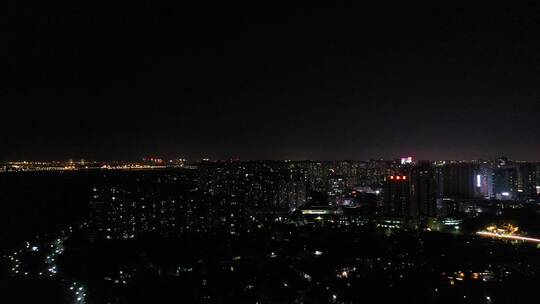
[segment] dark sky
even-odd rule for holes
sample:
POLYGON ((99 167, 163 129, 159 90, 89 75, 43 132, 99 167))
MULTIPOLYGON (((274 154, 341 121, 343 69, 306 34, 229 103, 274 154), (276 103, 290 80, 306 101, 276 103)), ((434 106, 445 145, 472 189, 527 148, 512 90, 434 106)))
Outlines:
POLYGON ((425 159, 454 159, 507 156, 517 159, 540 159, 540 6, 509 3, 495 7, 494 2, 481 4, 424 6, 380 1, 378 6, 367 6, 360 1, 355 5, 320 5, 313 1, 282 5, 272 1, 209 2, 188 6, 179 1, 160 6, 153 1, 145 5, 135 1, 118 4, 75 1, 67 6, 44 1, 42 6, 6 5, 1 13, 1 55, 0 159, 137 159, 150 155, 163 157, 269 159, 353 159, 386 158, 410 155, 425 159))

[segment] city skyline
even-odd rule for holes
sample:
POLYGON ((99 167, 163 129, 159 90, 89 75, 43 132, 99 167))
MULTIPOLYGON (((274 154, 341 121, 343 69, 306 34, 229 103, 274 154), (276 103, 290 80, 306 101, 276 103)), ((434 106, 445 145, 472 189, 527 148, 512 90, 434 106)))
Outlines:
POLYGON ((253 158, 255 159, 233 157, 229 158, 211 158, 207 157, 193 158, 187 158, 182 156, 172 157, 165 157, 158 155, 134 158, 135 159, 91 159, 70 157, 63 159, 10 159, 0 160, 0 163, 33 163, 37 164, 70 163, 79 164, 84 163, 88 164, 93 163, 142 163, 146 162, 151 163, 161 163, 165 165, 169 163, 177 162, 188 163, 196 163, 208 161, 211 162, 250 162, 265 161, 288 162, 301 162, 305 161, 314 162, 359 162, 380 161, 403 162, 407 157, 411 159, 410 163, 425 162, 442 162, 447 163, 458 162, 494 162, 501 158, 505 158, 514 162, 533 163, 538 163, 540 160, 536 159, 518 159, 501 154, 485 158, 475 158, 436 159, 418 158, 414 156, 406 155, 395 156, 386 158, 351 158, 329 159, 291 158, 253 158))

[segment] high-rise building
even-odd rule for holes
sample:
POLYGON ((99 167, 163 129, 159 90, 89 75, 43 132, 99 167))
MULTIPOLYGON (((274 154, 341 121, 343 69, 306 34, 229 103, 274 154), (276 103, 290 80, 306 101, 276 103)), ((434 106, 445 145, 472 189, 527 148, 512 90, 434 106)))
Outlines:
POLYGON ((410 216, 411 212, 411 191, 409 178, 405 175, 392 175, 387 178, 384 189, 384 213, 388 216, 405 218, 410 216))
POLYGON ((346 189, 346 184, 345 177, 341 175, 334 175, 329 177, 328 193, 329 201, 332 203, 337 203, 344 197, 346 189))
POLYGON ((492 166, 489 164, 480 164, 479 168, 474 177, 474 182, 475 196, 479 198, 485 198, 487 199, 494 198, 493 183, 493 178, 494 172, 492 166))
POLYGON ((536 199, 540 198, 540 181, 539 177, 540 173, 540 169, 538 164, 530 163, 519 166, 519 177, 518 194, 520 198, 527 199, 536 199))
POLYGON ((494 169, 493 184, 495 198, 501 200, 515 199, 517 197, 518 183, 518 170, 514 167, 502 167, 494 169))
POLYGON ((449 198, 473 198, 475 193, 474 186, 475 185, 476 173, 478 170, 478 165, 470 163, 450 163, 452 164, 447 164, 442 167, 442 179, 443 187, 442 185, 443 196, 449 198))
POLYGON ((410 177, 411 189, 411 203, 410 216, 417 217, 423 219, 436 216, 436 210, 437 186, 435 178, 434 169, 428 162, 421 162, 417 167, 412 168, 410 177))

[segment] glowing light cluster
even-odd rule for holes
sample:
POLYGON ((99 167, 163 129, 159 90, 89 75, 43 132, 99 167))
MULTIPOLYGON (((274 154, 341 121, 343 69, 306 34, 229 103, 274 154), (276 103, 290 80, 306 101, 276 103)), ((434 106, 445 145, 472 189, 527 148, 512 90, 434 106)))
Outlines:
POLYGON ((540 239, 525 237, 514 235, 502 235, 500 234, 483 231, 478 231, 480 232, 475 233, 482 236, 486 236, 498 238, 503 238, 507 239, 516 240, 526 241, 540 243, 540 239))

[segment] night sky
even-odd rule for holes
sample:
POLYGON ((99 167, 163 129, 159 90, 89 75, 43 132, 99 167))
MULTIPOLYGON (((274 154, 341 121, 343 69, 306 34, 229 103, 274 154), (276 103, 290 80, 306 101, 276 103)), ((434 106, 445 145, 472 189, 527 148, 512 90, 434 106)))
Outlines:
POLYGON ((343 5, 323 6, 311 1, 298 4, 278 5, 275 1, 209 2, 188 6, 177 0, 168 6, 132 1, 124 5, 74 1, 67 6, 44 1, 42 6, 5 5, 1 13, 1 46, 0 160, 61 160, 69 158, 95 160, 136 160, 145 156, 229 159, 351 159, 392 158, 409 155, 422 159, 467 159, 496 157, 504 154, 515 159, 540 159, 540 6, 507 2, 504 7, 489 2, 476 6, 416 6, 409 1, 399 7, 390 2, 381 2, 381 6, 365 6, 360 0, 355 6, 343 5))

